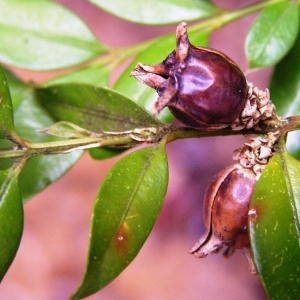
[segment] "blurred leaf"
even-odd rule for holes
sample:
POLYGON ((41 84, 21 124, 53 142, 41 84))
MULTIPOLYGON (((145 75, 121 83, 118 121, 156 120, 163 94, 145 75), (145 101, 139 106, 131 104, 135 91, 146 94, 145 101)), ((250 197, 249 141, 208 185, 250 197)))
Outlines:
POLYGON ((0 280, 1 282, 14 259, 21 240, 23 229, 23 207, 22 200, 18 185, 18 179, 19 169, 13 166, 10 170, 0 171, 0 222, 1 226, 0 235, 0 280))
POLYGON ((280 3, 265 8, 255 21, 247 35, 245 44, 247 57, 251 68, 261 68, 275 65, 278 62, 286 55, 293 45, 295 41, 299 27, 299 8, 297 2, 286 1, 288 2, 280 3))
POLYGON ((127 20, 133 22, 152 25, 175 23, 181 22, 183 20, 188 21, 210 17, 217 14, 221 11, 210 3, 212 2, 205 0, 145 0, 141 1, 123 0, 106 1, 104 0, 88 0, 92 3, 98 6, 104 10, 119 17, 127 20))
POLYGON ((300 191, 299 187, 300 167, 299 162, 288 154, 280 155, 276 154, 270 161, 257 184, 253 194, 250 206, 250 212, 249 225, 251 242, 254 260, 259 274, 264 286, 270 300, 277 299, 296 299, 300 294, 300 287, 299 283, 300 273, 300 254, 299 237, 297 229, 299 224, 300 191))
POLYGON ((98 56, 105 51, 104 47, 100 44, 84 22, 69 10, 55 3, 45 0, 41 1, 31 0, 1 0, 0 19, 0 61, 13 66, 35 70, 48 70, 64 68, 82 63, 98 56))
MULTIPOLYGON (((37 156, 30 159, 21 172, 19 182, 23 200, 25 201, 36 194, 61 177, 76 163, 83 153, 83 151, 77 151, 64 155, 42 156, 37 156)), ((22 138, 35 142, 48 142, 57 140, 57 138, 42 133, 37 131, 53 124, 55 122, 49 114, 31 94, 21 102, 15 113, 15 125, 22 138)))
MULTIPOLYGON (((300 30, 298 36, 295 43, 293 47, 286 57, 276 66, 272 76, 270 86, 271 98, 276 106, 276 110, 277 114, 283 117, 291 116, 300 114, 300 61, 299 57, 300 49, 300 30)), ((287 147, 292 154, 299 158, 300 158, 300 131, 296 131, 288 134, 288 140, 287 147)))
POLYGON ((101 187, 94 206, 87 268, 85 276, 80 286, 72 298, 77 299, 85 297, 94 293, 106 285, 122 272, 131 261, 135 258, 151 231, 161 208, 162 203, 166 193, 168 181, 168 168, 165 148, 165 144, 163 143, 155 147, 144 148, 128 155, 118 162, 113 168, 107 176, 101 187))
POLYGON ((111 89, 84 84, 62 84, 44 88, 37 89, 36 94, 40 102, 57 121, 68 121, 88 130, 98 133, 104 131, 120 131, 131 130, 138 127, 158 126, 160 122, 128 98, 119 93, 111 89))
POLYGON ((85 83, 97 86, 108 86, 109 74, 110 70, 108 68, 102 67, 98 67, 97 65, 93 65, 82 69, 73 71, 55 78, 49 81, 43 85, 44 87, 62 83, 75 83, 73 82, 81 83, 85 83))
MULTIPOLYGON (((137 64, 137 63, 141 62, 145 64, 157 64, 164 60, 175 48, 176 43, 175 40, 175 34, 170 34, 150 44, 148 48, 140 53, 126 69, 118 79, 114 86, 114 88, 135 101, 140 105, 146 108, 147 110, 152 111, 153 104, 158 97, 156 91, 141 83, 129 75, 137 64)), ((207 46, 209 32, 202 32, 198 31, 190 31, 189 34, 190 41, 197 46, 207 46)), ((168 109, 166 109, 157 117, 164 122, 170 122, 174 119, 168 109)))

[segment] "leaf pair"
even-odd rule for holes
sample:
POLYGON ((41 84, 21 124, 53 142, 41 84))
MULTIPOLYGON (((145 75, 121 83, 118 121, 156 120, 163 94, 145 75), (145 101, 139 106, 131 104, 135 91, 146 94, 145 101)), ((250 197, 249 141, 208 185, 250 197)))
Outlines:
MULTIPOLYGON (((108 48, 101 44, 83 21, 70 11, 55 3, 45 0, 41 1, 23 0, 2 0, 0 14, 0 61, 6 64, 33 70, 49 70, 60 69, 81 64, 91 60, 107 52, 108 48)), ((206 0, 199 1, 191 0, 184 0, 160 1, 156 0, 139 2, 140 1, 115 1, 89 0, 93 3, 113 14, 133 22, 149 24, 164 24, 206 18, 217 14, 221 11, 206 0)))

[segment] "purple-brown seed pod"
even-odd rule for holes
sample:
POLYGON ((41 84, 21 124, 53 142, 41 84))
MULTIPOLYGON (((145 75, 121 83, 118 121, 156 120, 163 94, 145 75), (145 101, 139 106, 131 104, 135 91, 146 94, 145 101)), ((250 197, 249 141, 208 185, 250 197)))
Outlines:
POLYGON ((135 78, 153 88, 157 91, 159 97, 154 105, 154 114, 159 113, 163 108, 168 107, 175 117, 184 124, 199 129, 209 131, 221 129, 230 126, 238 118, 246 103, 248 87, 244 74, 234 62, 224 54, 216 50, 191 45, 188 39, 186 27, 186 23, 182 22, 177 28, 176 35, 176 50, 169 54, 165 60, 160 64, 149 66, 138 64, 132 73, 135 78))
MULTIPOLYGON (((224 246, 228 246, 223 255, 229 257, 236 249, 249 250, 248 219, 248 213, 251 196, 256 183, 256 178, 252 170, 241 168, 235 165, 223 170, 216 175, 206 191, 204 203, 204 219, 206 231, 200 239, 190 251, 197 257, 205 257, 208 253, 217 252, 224 246)), ((256 269, 250 265, 253 272, 256 269)))

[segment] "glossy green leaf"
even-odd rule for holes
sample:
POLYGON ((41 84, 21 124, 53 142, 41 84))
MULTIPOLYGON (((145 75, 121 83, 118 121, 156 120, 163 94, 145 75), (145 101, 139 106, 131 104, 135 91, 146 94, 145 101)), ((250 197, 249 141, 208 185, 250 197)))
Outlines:
POLYGON ((157 146, 142 149, 128 155, 118 162, 107 176, 101 187, 94 206, 92 221, 91 234, 86 274, 80 286, 73 296, 73 299, 83 298, 96 292, 106 285, 122 272, 131 261, 135 258, 151 231, 161 208, 162 203, 166 193, 168 180, 168 168, 165 148, 165 144, 163 143, 157 146))
MULTIPOLYGON (((273 102, 276 106, 276 111, 278 115, 284 117, 296 115, 300 115, 300 61, 299 57, 300 49, 300 30, 298 36, 295 43, 293 47, 286 57, 278 64, 276 66, 271 79, 270 88, 271 98, 273 102)), ((299 131, 289 133, 288 138, 287 146, 290 152, 297 157, 300 158, 300 131, 299 131)))
POLYGON ((47 82, 44 86, 49 86, 57 84, 66 83, 85 83, 97 86, 108 86, 109 74, 110 70, 108 68, 100 67, 96 66, 98 65, 94 65, 78 70, 56 77, 53 79, 47 82))
POLYGON ((286 55, 293 45, 297 36, 299 25, 299 5, 295 2, 289 1, 277 4, 265 8, 255 21, 247 35, 245 47, 246 47, 246 54, 251 68, 261 68, 275 65, 278 62, 286 55))
MULTIPOLYGON (((126 69, 118 79, 114 86, 114 88, 135 101, 140 105, 146 108, 147 110, 152 111, 153 104, 158 96, 156 91, 141 83, 129 75, 137 64, 137 63, 141 62, 145 64, 157 64, 164 60, 175 48, 175 34, 170 34, 150 44, 148 48, 140 53, 126 69)), ((198 46, 207 46, 209 32, 202 32, 198 31, 189 31, 190 42, 198 46)), ((170 122, 174 119, 168 109, 166 109, 157 117, 164 122, 170 122)))
POLYGON ((22 200, 18 185, 18 176, 19 172, 18 168, 13 167, 13 168, 4 171, 0 171, 0 245, 1 243, 0 252, 0 280, 1 282, 14 259, 21 240, 23 229, 23 207, 22 200))
POLYGON ((20 140, 15 130, 14 123, 13 112, 13 108, 9 89, 7 80, 4 71, 0 65, 0 139, 2 138, 13 139, 16 141, 20 140))
POLYGON ((277 154, 271 159, 258 182, 253 194, 250 206, 249 221, 250 235, 254 261, 268 296, 269 300, 278 299, 297 299, 300 294, 300 259, 299 232, 297 228, 299 228, 300 188, 299 189, 300 166, 298 161, 287 153, 281 155, 277 154))
POLYGON ((63 68, 78 64, 97 57, 105 51, 104 47, 100 44, 85 23, 69 10, 55 3, 44 0, 39 1, 33 0, 1 0, 0 19, 0 61, 10 65, 35 70, 47 70, 63 68))
POLYGON ((205 0, 145 0, 141 1, 123 0, 106 1, 104 0, 88 0, 92 3, 112 14, 129 21, 145 24, 162 24, 177 23, 183 20, 188 21, 206 18, 215 15, 221 11, 210 3, 212 2, 205 0))
POLYGON ((84 84, 62 84, 45 88, 37 89, 36 94, 40 102, 57 121, 68 121, 88 130, 98 133, 102 131, 120 131, 131 130, 138 127, 158 126, 160 122, 128 98, 117 92, 111 89, 84 84))
MULTIPOLYGON (((45 188, 65 174, 77 161, 82 155, 84 151, 76 151, 71 153, 63 155, 41 156, 37 156, 30 159, 23 169, 20 175, 20 187, 23 200, 27 200, 45 188)), ((44 109, 32 94, 22 101, 15 112, 15 125, 22 138, 35 142, 48 142, 56 140, 58 139, 56 138, 38 131, 51 125, 55 122, 48 112, 44 109)))

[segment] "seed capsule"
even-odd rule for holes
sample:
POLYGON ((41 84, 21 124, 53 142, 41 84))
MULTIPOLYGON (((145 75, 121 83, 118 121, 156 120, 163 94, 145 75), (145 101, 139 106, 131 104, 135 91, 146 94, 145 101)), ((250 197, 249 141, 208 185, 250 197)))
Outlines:
POLYGON ((159 96, 154 105, 154 114, 159 113, 164 107, 168 107, 175 117, 184 124, 195 128, 208 131, 221 129, 230 126, 239 116, 246 103, 247 97, 248 86, 244 75, 237 65, 228 57, 224 54, 218 51, 211 49, 193 46, 189 42, 186 29, 186 23, 182 22, 177 28, 176 35, 176 49, 160 64, 149 66, 139 63, 132 73, 137 79, 155 89, 159 96))
MULTIPOLYGON (((206 193, 204 203, 204 219, 206 232, 190 251, 197 257, 204 257, 211 252, 218 252, 224 246, 228 246, 223 255, 228 257, 237 249, 242 249, 244 250, 249 248, 248 223, 248 214, 250 199, 256 183, 255 174, 250 170, 239 167, 235 165, 225 169, 217 174, 209 186, 206 193)), ((250 266, 254 271, 254 266, 250 266)))

